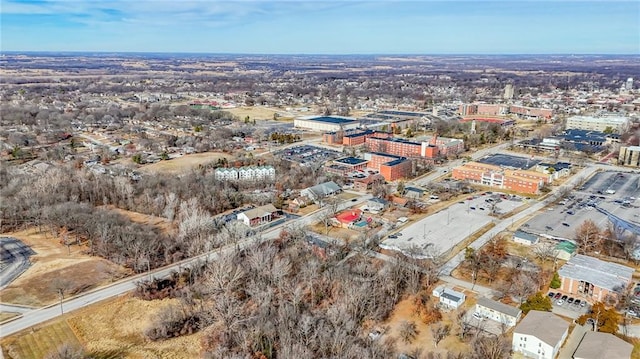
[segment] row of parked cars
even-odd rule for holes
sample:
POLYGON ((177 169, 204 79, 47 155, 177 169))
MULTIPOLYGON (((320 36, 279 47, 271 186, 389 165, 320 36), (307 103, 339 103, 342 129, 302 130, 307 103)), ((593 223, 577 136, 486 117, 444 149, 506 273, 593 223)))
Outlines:
POLYGON ((564 304, 565 303, 583 307, 587 305, 586 301, 581 301, 583 300, 572 298, 574 297, 569 297, 566 295, 562 295, 562 293, 558 293, 550 292, 549 293, 548 295, 551 300, 556 300, 556 304, 560 306, 564 304))

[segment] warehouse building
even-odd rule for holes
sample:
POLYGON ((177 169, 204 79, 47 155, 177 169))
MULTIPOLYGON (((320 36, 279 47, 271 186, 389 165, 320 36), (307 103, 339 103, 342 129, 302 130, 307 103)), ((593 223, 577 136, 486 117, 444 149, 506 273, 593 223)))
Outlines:
POLYGON ((299 118, 294 120, 294 127, 308 130, 324 132, 333 132, 357 129, 360 125, 358 121, 352 118, 335 116, 313 116, 311 117, 307 117, 299 118))

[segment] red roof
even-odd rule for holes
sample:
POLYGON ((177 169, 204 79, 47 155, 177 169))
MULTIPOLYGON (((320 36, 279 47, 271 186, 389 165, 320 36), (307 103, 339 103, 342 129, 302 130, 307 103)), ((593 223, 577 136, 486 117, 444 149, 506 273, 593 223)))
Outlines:
POLYGON ((351 223, 355 221, 360 219, 362 212, 361 210, 357 209, 351 209, 353 210, 348 210, 343 212, 336 215, 336 219, 342 223, 351 223))

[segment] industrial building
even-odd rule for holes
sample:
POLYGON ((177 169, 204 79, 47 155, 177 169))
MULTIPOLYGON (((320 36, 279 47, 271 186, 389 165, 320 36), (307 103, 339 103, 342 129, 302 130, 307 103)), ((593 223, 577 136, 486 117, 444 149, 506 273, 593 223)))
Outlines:
POLYGON ((356 129, 360 126, 359 121, 352 118, 333 116, 313 116, 311 117, 307 117, 299 118, 294 120, 294 127, 308 130, 324 132, 333 132, 356 129))
POLYGON ((640 167, 640 146, 624 146, 620 148, 618 160, 618 164, 625 166, 640 167))
POLYGON ((629 119, 626 117, 609 115, 611 116, 573 116, 568 118, 566 124, 566 129, 577 129, 597 131, 603 132, 609 129, 617 133, 622 133, 629 127, 629 119))

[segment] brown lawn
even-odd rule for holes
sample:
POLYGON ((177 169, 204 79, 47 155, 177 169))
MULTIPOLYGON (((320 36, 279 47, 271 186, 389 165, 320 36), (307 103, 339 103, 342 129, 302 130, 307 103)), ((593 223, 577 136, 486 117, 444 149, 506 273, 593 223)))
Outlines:
POLYGON ((137 212, 130 211, 122 209, 110 205, 104 207, 116 212, 128 218, 133 222, 141 224, 151 225, 157 227, 167 234, 172 233, 175 231, 174 223, 165 218, 149 215, 137 212))
POLYGON ((233 157, 228 154, 217 152, 204 152, 206 153, 189 154, 181 157, 146 165, 140 166, 140 171, 148 174, 159 173, 179 174, 196 168, 200 165, 204 165, 216 161, 221 158, 225 158, 229 159, 233 157))
POLYGON ((73 245, 68 248, 60 243, 60 238, 53 237, 48 233, 38 232, 36 228, 2 234, 4 235, 17 238, 30 247, 37 253, 31 257, 32 266, 2 291, 2 302, 36 306, 40 306, 53 303, 59 299, 58 292, 56 286, 63 285, 67 296, 110 282, 127 274, 126 270, 106 260, 84 254, 84 246, 73 245))

